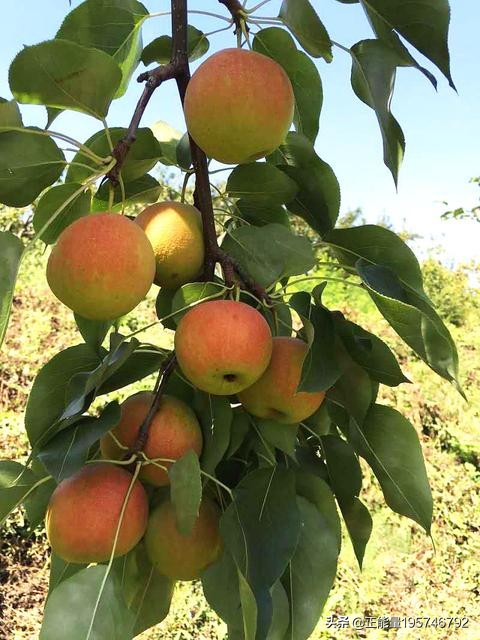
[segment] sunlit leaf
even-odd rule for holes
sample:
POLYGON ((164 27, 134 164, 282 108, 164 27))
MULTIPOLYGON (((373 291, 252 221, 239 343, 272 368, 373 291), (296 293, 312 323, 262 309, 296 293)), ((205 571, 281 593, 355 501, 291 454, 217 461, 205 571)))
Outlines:
POLYGON ((7 100, 0 97, 0 127, 7 127, 11 126, 16 127, 23 127, 22 117, 17 103, 15 100, 7 100))
POLYGON ((391 509, 418 522, 428 533, 430 532, 433 506, 432 499, 421 448, 416 431, 408 420, 393 408, 376 403, 369 411, 361 428, 352 418, 348 427, 348 438, 359 454, 366 459, 379 481, 386 501, 391 509))
POLYGON ((8 324, 15 285, 20 262, 24 247, 20 239, 10 232, 0 232, 0 346, 1 348, 8 324))
POLYGON ((364 40, 354 45, 350 50, 352 57, 352 73, 351 77, 352 87, 359 99, 374 110, 379 124, 383 140, 384 162, 391 172, 396 184, 398 180, 398 175, 405 151, 405 138, 400 126, 392 114, 390 108, 395 82, 396 70, 398 66, 406 66, 403 58, 393 49, 379 40, 364 40))
MULTIPOLYGON (((151 129, 142 127, 137 132, 137 137, 128 154, 122 168, 122 177, 125 183, 132 182, 142 177, 157 163, 161 153, 159 145, 153 134, 151 129)), ((92 160, 80 151, 74 156, 67 173, 66 180, 80 182, 91 176, 99 168, 92 160), (78 163, 88 166, 81 166, 78 163)), ((98 155, 102 157, 111 156, 111 151, 108 138, 103 128, 90 137, 84 144, 98 155)), ((125 136, 127 132, 126 128, 114 127, 109 129, 111 140, 113 145, 125 136)), ((117 190, 117 203, 119 192, 117 190)))
POLYGON ((261 162, 238 165, 230 175, 227 182, 226 190, 231 197, 242 198, 253 202, 265 204, 282 204, 293 200, 298 190, 296 183, 281 171, 268 163, 261 162))
POLYGON ((308 272, 316 264, 311 243, 304 237, 295 235, 283 225, 275 224, 269 224, 259 228, 251 226, 241 226, 226 235, 222 247, 227 253, 237 260, 246 272, 259 284, 266 287, 283 278, 308 272))
POLYGON ((37 196, 47 187, 54 183, 60 176, 65 166, 65 158, 62 152, 51 138, 39 134, 40 129, 32 128, 27 128, 22 130, 10 131, 0 131, 0 202, 9 206, 22 207, 32 203, 37 196))
POLYGON ((87 0, 68 13, 55 37, 71 41, 89 48, 93 48, 103 51, 114 59, 122 71, 122 81, 115 97, 120 97, 125 93, 133 73, 139 62, 142 49, 141 26, 148 13, 147 9, 141 3, 134 0, 87 0))
POLYGON ((35 445, 47 432, 61 415, 65 408, 66 398, 65 394, 70 380, 76 373, 93 370, 99 363, 99 357, 89 346, 83 344, 67 348, 67 349, 56 354, 38 373, 31 390, 26 409, 25 420, 25 425, 31 444, 35 445))
MULTIPOLYGON (((141 59, 145 66, 154 62, 161 64, 165 64, 171 61, 172 55, 172 38, 167 35, 162 35, 154 40, 145 47, 141 55, 141 59)), ((187 49, 188 57, 191 62, 197 60, 207 53, 210 45, 208 39, 203 32, 191 25, 188 25, 187 37, 188 41, 188 47, 187 49)))
POLYGON ((334 227, 339 214, 340 204, 340 189, 337 178, 330 166, 318 157, 310 140, 298 133, 290 132, 287 137, 286 143, 279 148, 275 159, 276 165, 298 185, 298 191, 296 195, 287 205, 288 210, 304 219, 308 225, 322 236, 329 232, 334 227))
POLYGON ((100 50, 87 48, 70 41, 57 39, 46 41, 37 45, 26 47, 19 53, 10 66, 9 75, 10 88, 14 96, 20 103, 45 105, 62 109, 70 109, 88 114, 100 119, 107 115, 109 106, 120 84, 122 76, 120 69, 112 58, 100 50))
POLYGON ((83 191, 80 183, 67 183, 54 186, 44 193, 36 205, 33 220, 33 226, 37 234, 44 229, 41 235, 41 239, 47 244, 51 244, 55 243, 58 237, 63 230, 78 219, 88 214, 90 210, 91 200, 91 193, 88 189, 83 191), (69 200, 71 201, 58 213, 59 209, 69 200), (48 227, 44 228, 48 223, 48 227))
POLYGON ((332 59, 332 43, 328 34, 323 24, 314 9, 309 0, 283 0, 280 10, 279 16, 295 36, 303 48, 313 57, 322 57, 329 63, 332 59))

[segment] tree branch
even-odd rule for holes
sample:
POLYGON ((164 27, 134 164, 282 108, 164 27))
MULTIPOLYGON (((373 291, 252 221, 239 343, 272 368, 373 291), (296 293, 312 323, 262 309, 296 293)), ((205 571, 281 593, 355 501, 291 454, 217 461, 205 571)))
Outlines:
MULTIPOLYGON (((169 63, 138 75, 137 81, 146 83, 142 94, 137 104, 126 134, 115 146, 112 153, 117 162, 113 169, 104 176, 114 185, 118 184, 121 170, 130 149, 135 140, 142 116, 156 88, 168 79, 175 79, 183 107, 186 92, 190 77, 188 57, 187 0, 171 0, 172 12, 172 57, 169 63)), ((230 287, 236 284, 243 285, 260 300, 270 301, 267 293, 248 276, 235 261, 218 246, 210 184, 207 157, 189 135, 192 163, 196 178, 194 201, 202 216, 205 253, 203 280, 213 281, 216 263, 221 265, 226 285, 230 287)), ((154 398, 148 413, 141 426, 136 440, 132 448, 127 454, 127 458, 143 450, 146 444, 151 423, 158 410, 165 387, 176 365, 175 353, 172 353, 162 364, 154 391, 154 398)), ((238 28, 242 19, 243 7, 238 0, 218 0, 228 8, 238 28)))
MULTIPOLYGON (((183 107, 185 95, 190 78, 188 55, 188 21, 187 0, 171 0, 172 10, 172 57, 170 63, 143 73, 137 78, 138 82, 147 82, 139 100, 126 134, 114 147, 112 154, 118 161, 115 166, 106 176, 114 185, 118 185, 120 172, 131 147, 135 140, 139 125, 144 112, 154 91, 166 80, 175 79, 183 107)), ((203 277, 205 281, 213 281, 216 263, 221 265, 227 287, 238 283, 242 284, 261 300, 268 300, 267 293, 247 276, 233 258, 227 255, 218 245, 210 186, 207 156, 189 136, 193 169, 196 177, 194 196, 194 204, 201 213, 202 217, 205 251, 203 277)), ((243 8, 239 0, 219 0, 230 12, 238 27, 243 15, 243 8)))
POLYGON ((223 4, 230 12, 235 25, 235 34, 240 30, 241 32, 241 22, 243 18, 244 14, 244 10, 240 0, 218 0, 220 4, 223 4))
POLYGON ((151 423, 159 408, 166 384, 176 365, 176 360, 175 353, 172 352, 162 364, 154 390, 154 398, 148 413, 141 426, 136 440, 131 450, 126 455, 126 459, 143 450, 146 444, 151 423))

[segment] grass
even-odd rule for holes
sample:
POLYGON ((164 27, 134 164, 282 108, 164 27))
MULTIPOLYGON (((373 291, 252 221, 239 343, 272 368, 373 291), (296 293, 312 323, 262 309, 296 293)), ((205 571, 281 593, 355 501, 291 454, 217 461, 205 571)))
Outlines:
MULTIPOLYGON (((329 306, 340 309, 350 318, 379 333, 398 353, 404 372, 413 383, 397 389, 383 388, 381 399, 405 413, 416 427, 421 439, 435 502, 433 534, 434 546, 417 525, 392 513, 385 505, 378 485, 366 467, 362 499, 370 507, 374 521, 374 531, 366 554, 363 573, 358 570, 349 540, 344 538, 337 580, 313 639, 366 637, 370 639, 383 638, 386 631, 373 629, 362 632, 326 628, 326 615, 371 616, 466 616, 471 618, 470 628, 457 631, 437 629, 389 631, 389 637, 476 639, 480 637, 480 619, 477 615, 480 578, 479 481, 480 334, 474 314, 461 326, 451 328, 459 348, 465 389, 470 401, 468 405, 449 385, 438 378, 405 347, 377 313, 364 292, 331 282, 323 296, 329 306)), ((0 363, 0 448, 2 457, 21 459, 26 456, 27 442, 23 429, 23 413, 29 389, 40 366, 59 350, 80 341, 71 314, 56 302, 46 285, 42 272, 44 259, 33 256, 23 269, 14 302, 12 319, 0 363)), ((43 531, 27 539, 23 515, 19 513, 7 521, 0 543, 0 639, 21 640, 37 637, 48 576, 48 552, 43 531)), ((199 584, 182 583, 177 587, 170 614, 162 624, 141 636, 143 640, 221 639, 225 637, 226 627, 206 605, 199 584)), ((151 298, 123 322, 122 329, 126 334, 156 319, 151 298)), ((171 334, 157 326, 139 337, 164 346, 171 344, 171 334)), ((152 387, 152 380, 145 380, 120 393, 122 398, 136 390, 152 387)))

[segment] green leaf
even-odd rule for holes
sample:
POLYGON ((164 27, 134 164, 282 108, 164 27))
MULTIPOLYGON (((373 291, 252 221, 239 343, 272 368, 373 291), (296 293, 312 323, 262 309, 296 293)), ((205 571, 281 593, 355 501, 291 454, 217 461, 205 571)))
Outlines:
POLYGON ((409 51, 402 42, 397 34, 386 21, 365 2, 362 7, 366 14, 372 28, 377 38, 383 41, 396 51, 396 52, 403 60, 405 66, 413 67, 420 71, 431 82, 435 89, 437 89, 437 81, 434 75, 428 70, 420 65, 413 57, 409 51))
POLYGON ((271 591, 273 607, 273 612, 272 621, 267 638, 267 640, 283 640, 285 639, 290 620, 288 598, 285 590, 280 581, 276 582, 271 591))
POLYGON ((55 38, 72 41, 89 48, 100 50, 111 56, 118 65, 122 73, 122 81, 115 97, 120 97, 125 93, 133 73, 139 62, 142 49, 141 27, 148 12, 143 5, 135 0, 86 0, 68 14, 57 33, 55 38))
MULTIPOLYGON (((125 183, 131 182, 143 177, 158 161, 162 151, 150 128, 140 128, 137 132, 137 137, 135 143, 131 148, 122 167, 122 176, 125 183)), ((75 156, 67 172, 66 181, 82 182, 93 174, 98 168, 91 159, 79 152, 75 156), (91 172, 87 168, 74 163, 80 163, 91 167, 91 172)), ((91 136, 84 144, 98 155, 102 157, 106 157, 112 154, 104 128, 91 136)), ((109 130, 113 146, 128 133, 126 128, 114 127, 109 130)))
POLYGON ((267 321, 274 336, 284 336, 291 337, 293 325, 291 308, 286 303, 282 303, 278 304, 275 304, 274 309, 263 308, 263 314, 267 321))
POLYGON ((0 97, 0 127, 23 127, 22 117, 17 103, 15 100, 7 100, 0 97))
POLYGON ((105 349, 100 351, 101 363, 91 371, 78 373, 72 377, 67 387, 65 395, 65 408, 61 416, 61 420, 66 420, 77 417, 87 409, 94 397, 100 393, 99 388, 125 364, 139 345, 139 341, 134 338, 127 342, 119 333, 111 333, 110 338, 110 350, 105 353, 105 349))
POLYGON ((257 203, 266 204, 282 204, 293 200, 298 190, 296 183, 281 171, 269 163, 263 162, 257 162, 237 166, 230 175, 227 182, 226 189, 230 196, 236 198, 243 198, 257 203))
POLYGON ((332 44, 329 35, 314 9, 308 0, 283 0, 280 10, 279 16, 297 39, 303 48, 313 57, 323 57, 328 63, 333 59, 332 52, 332 44))
POLYGON ((328 410, 327 402, 323 402, 318 410, 311 416, 304 421, 314 432, 318 436, 328 435, 331 430, 331 421, 328 410))
POLYGON ((86 215, 90 212, 91 200, 91 193, 89 190, 81 191, 81 184, 71 182, 54 186, 44 193, 36 205, 33 220, 33 227, 38 234, 51 219, 49 226, 45 229, 41 235, 42 240, 47 244, 54 244, 63 230, 78 219, 86 215), (65 206, 59 215, 58 210, 68 199, 71 199, 70 203, 65 206), (74 197, 75 192, 79 193, 74 197))
POLYGON ((74 375, 80 372, 87 372, 96 368, 100 362, 98 355, 87 345, 83 344, 70 347, 56 354, 40 371, 34 381, 27 404, 25 418, 25 424, 27 433, 32 446, 37 444, 51 431, 53 426, 64 410, 66 405, 66 393, 69 382, 74 375))
POLYGON ((372 379, 389 386, 397 386, 402 383, 409 382, 402 372, 395 356, 386 343, 375 335, 367 331, 358 325, 343 318, 335 315, 334 319, 336 328, 349 354, 361 367, 365 369, 372 379))
POLYGON ((10 232, 0 232, 0 346, 1 348, 8 324, 16 280, 24 247, 20 239, 10 232))
POLYGON ((356 496, 349 500, 340 502, 340 507, 352 544, 360 569, 362 569, 363 561, 366 547, 370 538, 373 526, 373 522, 370 514, 368 510, 365 506, 356 496))
POLYGON ((366 225, 361 227, 332 231, 326 239, 336 252, 340 262, 356 268, 375 304, 387 320, 402 338, 433 370, 446 379, 454 382, 461 393, 458 379, 458 356, 454 342, 448 330, 439 317, 423 289, 422 274, 416 257, 406 244, 391 231, 374 225, 366 225))
POLYGON ((111 369, 108 376, 102 381, 97 391, 99 395, 112 392, 134 383, 158 371, 162 363, 166 356, 164 351, 159 350, 156 346, 147 344, 141 344, 135 348, 113 373, 111 369))
MULTIPOLYGON (((238 568, 237 569, 239 588, 240 600, 242 611, 244 630, 244 634, 245 640, 255 640, 257 636, 258 614, 258 609, 255 596, 248 582, 238 568)), ((273 602, 271 615, 273 616, 273 602)), ((263 633, 260 637, 264 637, 263 633)))
POLYGON ((230 554, 225 549, 218 560, 207 568, 202 574, 202 585, 205 597, 208 603, 218 615, 228 626, 228 637, 234 640, 244 640, 244 632, 242 611, 240 597, 238 570, 230 554))
POLYGON ((358 98, 374 110, 379 124, 383 140, 384 162, 391 172, 396 185, 398 181, 398 175, 405 151, 405 138, 400 126, 392 114, 390 108, 395 82, 396 70, 398 66, 405 66, 404 59, 393 49, 380 40, 363 40, 354 45, 350 50, 352 57, 352 72, 351 79, 352 87, 358 98))
POLYGON ((10 460, 0 460, 0 524, 2 524, 6 517, 23 502, 25 498, 32 490, 38 479, 32 471, 20 463, 10 460))
POLYGON ((125 192, 125 199, 123 199, 123 194, 120 185, 113 189, 113 206, 109 207, 110 187, 111 183, 105 183, 100 186, 93 199, 92 207, 92 211, 112 211, 116 212, 135 204, 142 203, 148 204, 157 202, 162 192, 163 188, 158 181, 149 174, 143 176, 124 184, 125 192))
POLYGON ((362 258, 371 263, 391 268, 403 282, 419 292, 423 292, 423 281, 420 267, 416 256, 406 243, 401 240, 399 236, 389 229, 375 225, 364 225, 356 227, 332 230, 324 240, 331 246, 341 263, 354 267, 358 259, 362 258))
POLYGON ((186 131, 177 143, 176 148, 176 163, 178 166, 186 171, 191 167, 192 163, 190 143, 189 133, 186 131))
POLYGON ((324 519, 327 526, 335 535, 339 554, 341 547, 342 536, 340 519, 337 510, 334 496, 330 487, 325 480, 310 472, 306 472, 302 469, 296 473, 296 488, 298 496, 301 496, 316 506, 324 519))
POLYGON ((212 282, 199 282, 197 283, 188 283, 179 288, 174 295, 172 300, 170 313, 175 313, 174 320, 177 324, 185 313, 193 306, 205 300, 209 300, 222 297, 226 291, 223 285, 212 282))
POLYGON ((57 117, 63 112, 63 109, 59 109, 52 107, 47 106, 46 108, 47 114, 47 122, 45 128, 46 130, 49 129, 52 124, 57 117))
POLYGON ((49 588, 48 595, 62 582, 66 580, 80 571, 86 568, 87 565, 83 564, 70 563, 63 560, 52 551, 51 553, 50 562, 49 588))
MULTIPOLYGON (((240 596, 239 572, 230 554, 225 550, 219 560, 204 571, 202 575, 202 585, 205 596, 209 604, 226 623, 228 627, 228 637, 232 640, 244 640, 244 626, 240 596)), ((283 640, 289 623, 289 605, 285 590, 280 582, 276 582, 271 590, 273 609, 272 623, 267 636, 267 640, 283 640)))
POLYGON ((362 483, 362 475, 360 465, 356 456, 354 450, 350 444, 339 437, 328 435, 321 437, 322 449, 327 467, 332 488, 337 498, 341 501, 348 501, 360 494, 362 483))
POLYGON ((65 158, 62 152, 51 138, 39 134, 39 128, 26 128, 22 130, 10 131, 0 131, 0 202, 6 205, 16 207, 23 207, 33 202, 38 195, 60 177, 65 165, 65 158))
POLYGON ((151 126, 153 134, 158 143, 159 143, 160 153, 159 161, 163 164, 168 166, 170 165, 175 166, 178 164, 177 155, 177 146, 183 137, 182 133, 164 121, 158 121, 151 126))
POLYGON ((130 640, 133 623, 133 614, 125 605, 118 582, 111 574, 107 576, 108 568, 104 565, 97 565, 80 571, 62 582, 52 591, 45 606, 44 617, 39 640, 85 640, 88 636, 90 640, 130 640))
POLYGON ((284 29, 272 27, 257 32, 253 42, 253 49, 276 60, 284 69, 291 81, 295 97, 295 113, 294 122, 296 131, 303 134, 313 142, 317 137, 319 125, 319 120, 323 99, 323 90, 320 76, 314 62, 305 54, 297 50, 293 39, 284 29))
POLYGON ((37 477, 36 486, 24 501, 23 505, 28 519, 29 531, 32 532, 39 526, 43 526, 45 515, 51 496, 57 485, 56 481, 48 475, 48 473, 44 466, 37 460, 33 459, 31 465, 31 470, 37 477))
POLYGON ((174 582, 156 571, 147 556, 144 545, 140 543, 128 554, 114 561, 114 572, 119 577, 121 588, 126 605, 134 618, 132 636, 136 636, 146 630, 161 622, 168 614, 174 589, 174 582))
POLYGON ((304 136, 298 133, 290 132, 287 136, 286 143, 279 148, 279 156, 283 159, 278 167, 298 185, 298 194, 286 205, 289 211, 303 218, 309 226, 323 236, 329 232, 334 227, 339 214, 340 204, 340 188, 337 179, 330 166, 318 157, 311 142, 304 136))
POLYGON ((450 70, 450 60, 448 48, 448 34, 450 19, 450 9, 448 0, 418 0, 413 3, 406 3, 401 0, 364 0, 362 2, 372 15, 378 16, 436 65, 449 81, 451 87, 455 89, 450 70))
POLYGON ((254 202, 241 199, 236 202, 236 207, 240 216, 249 223, 256 226, 264 226, 270 224, 280 224, 290 229, 290 223, 288 214, 284 207, 280 205, 271 205, 254 202))
POLYGON ((156 301, 156 311, 157 317, 166 329, 176 330, 176 323, 174 319, 171 315, 172 311, 172 306, 173 300, 177 292, 171 289, 160 288, 156 301))
POLYGON ((290 610, 291 620, 286 637, 292 640, 307 640, 313 632, 320 617, 335 577, 338 553, 338 544, 336 534, 331 528, 321 511, 314 505, 304 498, 298 496, 297 500, 302 523, 301 534, 293 557, 282 580, 290 602, 290 610))
POLYGON ((316 392, 329 390, 338 380, 342 372, 336 353, 335 342, 335 332, 330 312, 321 307, 311 305, 309 293, 300 292, 293 295, 290 299, 289 304, 300 316, 308 342, 309 348, 304 361, 300 383, 298 389, 302 391, 316 392))
POLYGON ((113 321, 99 321, 87 319, 82 317, 77 314, 74 314, 76 324, 86 344, 91 347, 100 355, 101 351, 101 347, 105 338, 113 324, 113 321))
POLYGON ((386 267, 368 264, 360 259, 357 264, 357 270, 376 306, 392 327, 400 336, 430 368, 443 378, 454 383, 459 392, 463 394, 458 378, 458 354, 453 340, 447 328, 433 308, 428 298, 408 288, 404 287, 393 271, 386 267))
POLYGON ((112 402, 106 407, 98 418, 88 417, 81 419, 72 426, 61 431, 49 441, 47 445, 40 449, 38 457, 52 476, 59 482, 69 477, 78 471, 86 462, 90 448, 106 433, 116 426, 120 420, 120 408, 117 402, 112 402))
POLYGON ((223 458, 229 446, 231 429, 233 414, 230 404, 227 398, 220 396, 214 396, 198 391, 195 396, 194 407, 201 424, 204 439, 203 450, 201 458, 201 465, 203 470, 210 474, 214 474, 216 467, 223 458))
POLYGON ((341 364, 342 374, 335 384, 327 393, 327 398, 345 408, 351 416, 355 417, 358 423, 362 424, 366 414, 374 398, 372 382, 367 372, 354 361, 343 348, 342 346, 337 344, 337 357, 341 364))
MULTIPOLYGON (((145 66, 154 62, 161 64, 167 64, 172 58, 172 38, 166 34, 155 39, 145 47, 141 55, 141 59, 145 66)), ((210 45, 208 39, 203 32, 193 26, 188 25, 187 30, 187 38, 188 44, 187 49, 188 57, 191 62, 200 58, 208 52, 210 45)))
POLYGON ((250 431, 251 423, 251 417, 245 412, 241 406, 233 408, 233 420, 231 428, 231 437, 229 446, 226 457, 228 458, 234 455, 242 445, 247 435, 250 431))
POLYGON ((220 524, 220 528, 225 547, 232 555, 236 565, 255 597, 258 615, 257 620, 259 637, 266 636, 272 620, 273 608, 270 589, 283 573, 294 553, 300 533, 300 522, 295 495, 295 477, 292 471, 277 466, 253 471, 236 486, 234 501, 223 514, 220 524))
POLYGON ((197 455, 193 450, 189 450, 170 467, 168 473, 170 481, 170 496, 175 509, 176 521, 178 530, 182 535, 189 536, 198 517, 202 496, 202 486, 199 461, 197 455))
POLYGON ((312 246, 308 239, 294 234, 282 225, 276 224, 270 224, 262 227, 242 226, 235 229, 227 234, 222 244, 222 248, 239 263, 252 279, 261 285, 266 287, 283 278, 308 272, 315 264, 315 260, 312 246))
POLYGON ((283 424, 270 420, 257 419, 256 423, 261 436, 264 439, 270 444, 281 451, 294 458, 295 456, 295 450, 297 441, 298 425, 287 424, 283 424))
POLYGON ((431 525, 433 504, 421 448, 416 431, 408 420, 393 408, 378 404, 371 407, 361 428, 354 420, 350 420, 348 431, 349 440, 360 455, 366 459, 378 479, 388 506, 394 511, 415 520, 429 533, 431 525))
POLYGON ((12 93, 20 103, 45 105, 62 109, 70 109, 88 114, 99 119, 105 118, 110 104, 120 85, 122 75, 117 63, 109 56, 100 50, 87 48, 66 40, 55 39, 24 48, 16 57, 10 66, 9 81, 12 93))

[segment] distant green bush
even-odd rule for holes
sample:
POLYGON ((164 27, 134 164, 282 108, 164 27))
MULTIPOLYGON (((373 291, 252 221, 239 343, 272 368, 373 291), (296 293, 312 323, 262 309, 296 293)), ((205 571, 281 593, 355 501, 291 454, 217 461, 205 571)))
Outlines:
POLYGON ((480 311, 480 289, 476 288, 475 281, 480 274, 480 265, 461 265, 453 269, 448 268, 432 255, 422 265, 422 269, 426 291, 436 307, 441 317, 456 326, 463 326, 471 313, 480 311))

